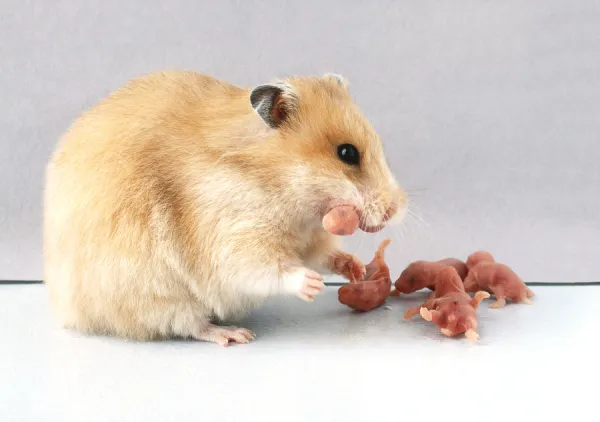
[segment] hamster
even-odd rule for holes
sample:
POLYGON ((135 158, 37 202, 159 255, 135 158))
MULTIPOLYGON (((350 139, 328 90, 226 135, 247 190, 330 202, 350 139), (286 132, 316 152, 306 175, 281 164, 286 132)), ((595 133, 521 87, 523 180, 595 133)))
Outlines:
POLYGON ((346 268, 341 261, 357 262, 357 258, 340 250, 339 237, 324 231, 322 219, 332 207, 348 205, 358 209, 361 231, 376 232, 388 223, 401 221, 407 210, 406 194, 389 169, 379 137, 351 97, 346 80, 339 75, 295 76, 246 89, 193 71, 154 72, 131 80, 77 118, 58 142, 46 168, 44 198, 44 275, 52 307, 65 328, 138 340, 186 338, 226 345, 230 342, 247 343, 256 336, 249 330, 224 324, 243 315, 273 296, 292 295, 309 302, 324 289, 323 276, 346 268))

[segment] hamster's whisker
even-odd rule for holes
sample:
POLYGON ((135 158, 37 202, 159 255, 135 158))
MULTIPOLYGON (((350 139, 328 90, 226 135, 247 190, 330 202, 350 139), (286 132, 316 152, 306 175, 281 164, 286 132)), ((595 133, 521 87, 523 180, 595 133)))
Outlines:
POLYGON ((407 197, 417 196, 419 195, 427 192, 427 189, 425 188, 421 189, 412 189, 408 190, 408 189, 404 191, 407 197))
POLYGON ((409 211, 407 214, 407 216, 409 216, 413 218, 415 222, 416 222, 428 228, 432 227, 418 214, 413 211, 409 211))
POLYGON ((364 236, 361 234, 359 234, 359 238, 357 248, 357 254, 359 254, 362 249, 362 247, 364 243, 364 236))
POLYGON ((403 230, 402 226, 394 226, 396 227, 391 227, 391 229, 393 236, 399 245, 402 245, 403 235, 403 230))
POLYGON ((417 217, 415 213, 407 213, 407 222, 416 223, 414 224, 406 224, 406 230, 410 229, 412 231, 409 233, 417 233, 421 238, 425 234, 428 241, 434 241, 434 237, 431 229, 430 231, 431 226, 423 222, 423 220, 417 217), (422 228, 429 229, 423 232, 422 228))
POLYGON ((431 228, 427 225, 413 213, 408 213, 407 216, 407 223, 408 221, 411 223, 410 226, 413 229, 426 229, 431 228))
POLYGON ((418 221, 428 228, 432 226, 422 217, 422 213, 420 212, 420 208, 417 203, 413 200, 409 199, 408 203, 407 212, 407 216, 411 216, 418 221))

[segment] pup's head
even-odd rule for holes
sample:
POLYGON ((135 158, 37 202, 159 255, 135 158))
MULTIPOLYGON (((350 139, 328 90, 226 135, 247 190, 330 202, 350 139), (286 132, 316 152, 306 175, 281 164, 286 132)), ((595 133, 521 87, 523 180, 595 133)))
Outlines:
POLYGON ((481 263, 495 263, 495 260, 492 254, 486 251, 477 251, 469 256, 466 263, 468 270, 472 269, 475 266, 481 263))
POLYGON ((406 197, 389 168, 380 139, 371 125, 353 101, 348 91, 346 81, 338 75, 327 75, 323 77, 294 77, 277 82, 256 87, 250 93, 250 104, 263 122, 268 133, 264 140, 268 145, 264 164, 272 178, 282 178, 284 185, 296 195, 298 202, 315 210, 315 217, 321 217, 335 205, 351 205, 357 208, 361 221, 360 228, 364 231, 378 231, 389 220, 399 221, 404 217, 407 205, 406 197))
POLYGON ((442 333, 448 336, 453 336, 464 333, 471 330, 476 332, 477 328, 476 310, 471 305, 468 300, 461 300, 451 299, 442 303, 437 310, 432 312, 432 321, 441 329, 442 333))
POLYGON ((400 293, 409 294, 434 284, 434 276, 430 268, 432 263, 424 261, 415 261, 408 265, 401 273, 395 283, 395 287, 400 293))

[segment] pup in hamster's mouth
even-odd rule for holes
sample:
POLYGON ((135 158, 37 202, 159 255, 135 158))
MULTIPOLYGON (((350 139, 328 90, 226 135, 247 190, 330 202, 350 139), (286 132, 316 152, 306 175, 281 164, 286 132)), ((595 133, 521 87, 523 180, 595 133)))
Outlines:
POLYGON ((352 205, 337 205, 330 209, 323 218, 323 227, 330 233, 338 235, 351 235, 358 229, 368 233, 373 233, 381 231, 385 226, 385 222, 389 220, 393 215, 393 211, 388 211, 384 217, 382 224, 375 226, 369 226, 365 224, 361 211, 352 205))

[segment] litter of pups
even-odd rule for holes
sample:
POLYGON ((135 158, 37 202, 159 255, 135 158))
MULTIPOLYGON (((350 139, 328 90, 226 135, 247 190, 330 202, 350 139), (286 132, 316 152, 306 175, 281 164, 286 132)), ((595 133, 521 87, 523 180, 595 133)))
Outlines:
POLYGON ((481 301, 494 296, 496 301, 490 304, 489 308, 503 308, 507 299, 514 303, 532 304, 533 293, 510 267, 496 261, 492 254, 486 251, 477 251, 470 255, 465 262, 455 258, 447 258, 437 261, 416 261, 409 264, 394 283, 394 290, 390 291, 392 285, 389 268, 385 262, 383 251, 391 241, 387 239, 380 244, 372 261, 366 267, 366 273, 361 280, 354 279, 338 290, 339 302, 357 311, 366 312, 379 307, 385 303, 387 298, 410 294, 423 289, 432 290, 427 299, 422 305, 405 310, 404 318, 408 320, 417 315, 437 326, 443 334, 450 337, 462 334, 472 342, 480 338, 477 332, 477 310, 481 301), (473 298, 468 293, 474 293, 473 298))

